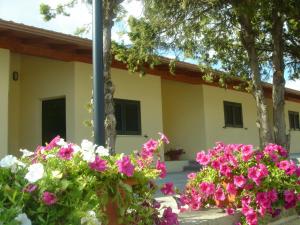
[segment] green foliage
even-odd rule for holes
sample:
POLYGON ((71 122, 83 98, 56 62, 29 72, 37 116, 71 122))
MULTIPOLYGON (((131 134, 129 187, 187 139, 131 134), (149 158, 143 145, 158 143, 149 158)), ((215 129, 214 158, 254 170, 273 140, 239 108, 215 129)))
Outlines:
MULTIPOLYGON (((132 48, 137 50, 130 53, 127 58, 133 58, 131 54, 136 55, 143 55, 139 60, 148 59, 146 55, 157 54, 158 52, 169 51, 179 52, 188 58, 192 58, 198 61, 200 66, 211 67, 221 67, 221 70, 231 75, 246 79, 250 78, 251 72, 248 61, 248 57, 241 38, 241 28, 239 17, 243 14, 247 14, 253 19, 251 20, 256 37, 256 43, 254 43, 258 52, 260 68, 264 79, 269 79, 272 75, 272 46, 273 42, 271 34, 273 21, 272 14, 272 9, 276 8, 280 13, 284 14, 285 24, 284 45, 289 46, 285 51, 285 60, 287 67, 291 70, 290 75, 296 78, 299 74, 299 55, 295 52, 293 54, 291 48, 300 49, 299 35, 299 11, 297 7, 299 0, 294 0, 284 1, 280 4, 276 4, 277 1, 269 1, 265 0, 257 1, 235 1, 205 0, 194 1, 178 0, 167 0, 163 1, 157 0, 144 0, 144 17, 140 19, 130 19, 129 23, 131 30, 129 36, 132 42, 132 48)), ((136 65, 141 64, 140 60, 136 65)))

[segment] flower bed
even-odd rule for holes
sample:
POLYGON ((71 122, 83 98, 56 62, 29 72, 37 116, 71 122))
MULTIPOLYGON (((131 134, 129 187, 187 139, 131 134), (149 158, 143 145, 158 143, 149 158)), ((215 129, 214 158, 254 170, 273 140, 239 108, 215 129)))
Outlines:
POLYGON ((159 216, 160 205, 152 198, 158 188, 152 180, 159 177, 164 178, 166 174, 165 164, 159 160, 159 149, 167 139, 163 134, 159 140, 150 140, 144 144, 142 150, 138 153, 130 155, 119 154, 112 156, 108 154, 108 150, 100 146, 96 146, 85 139, 80 146, 71 143, 67 143, 59 137, 54 138, 50 143, 45 146, 38 147, 36 151, 20 150, 24 153, 20 160, 10 155, 3 158, 0 162, 0 224, 20 224, 24 225, 37 224, 139 224, 158 224, 164 225, 177 223, 177 215, 172 212, 171 208, 163 208, 163 213, 159 216), (116 214, 109 218, 111 212, 116 214), (154 161, 155 155, 158 160, 154 161))
POLYGON ((217 143, 217 145, 206 153, 203 151, 198 153, 196 161, 205 167, 200 172, 189 174, 189 179, 184 193, 181 197, 181 203, 194 210, 198 210, 202 207, 207 207, 216 206, 225 210, 228 214, 232 215, 237 208, 241 208, 242 216, 241 224, 255 225, 260 223, 267 214, 275 217, 280 214, 282 208, 288 209, 296 207, 299 200, 300 187, 299 182, 300 168, 296 166, 294 162, 287 159, 287 151, 279 145, 269 144, 263 151, 254 149, 252 145, 241 145, 217 143))

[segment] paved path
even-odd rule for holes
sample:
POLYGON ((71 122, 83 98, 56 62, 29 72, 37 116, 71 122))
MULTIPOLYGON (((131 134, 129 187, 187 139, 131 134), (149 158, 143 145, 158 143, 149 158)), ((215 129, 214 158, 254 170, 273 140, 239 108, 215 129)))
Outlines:
MULTIPOLYGON (((185 172, 168 173, 167 177, 163 179, 158 179, 157 182, 158 185, 161 185, 168 182, 173 182, 175 187, 179 189, 181 191, 183 191, 187 181, 187 174, 191 173, 189 172, 191 171, 183 171, 185 172)), ((162 197, 163 195, 160 191, 154 196, 157 197, 162 197)))

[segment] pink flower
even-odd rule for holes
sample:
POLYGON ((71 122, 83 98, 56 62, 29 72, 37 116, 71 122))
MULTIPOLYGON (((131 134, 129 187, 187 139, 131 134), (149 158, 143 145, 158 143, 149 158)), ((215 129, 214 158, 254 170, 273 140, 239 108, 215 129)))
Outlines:
POLYGON ((257 213, 255 212, 251 212, 253 213, 249 213, 246 217, 246 220, 249 225, 256 225, 258 224, 258 220, 257 213))
POLYGON ((219 170, 220 169, 220 165, 221 165, 219 161, 220 160, 213 160, 211 163, 211 165, 214 169, 219 170))
POLYGON ((189 173, 187 176, 187 178, 192 180, 196 178, 196 173, 192 172, 193 173, 189 173))
POLYGON ((220 167, 220 173, 225 176, 230 177, 231 175, 231 169, 228 165, 224 164, 223 163, 220 167))
POLYGON ((238 175, 240 176, 234 176, 234 182, 235 186, 236 186, 240 188, 244 187, 244 184, 245 186, 247 179, 242 175, 238 175))
POLYGON ((268 171, 266 166, 262 164, 257 165, 259 166, 254 166, 249 168, 248 171, 248 177, 253 180, 256 184, 257 185, 259 186, 262 179, 268 175, 268 171))
POLYGON ((148 158, 152 158, 154 153, 158 147, 158 142, 156 140, 150 139, 150 140, 146 142, 143 146, 141 153, 142 158, 146 159, 148 158))
POLYGON ((61 139, 59 135, 57 136, 51 140, 49 144, 48 143, 44 149, 45 150, 49 150, 53 149, 53 148, 58 146, 58 144, 57 144, 60 140, 61 139))
POLYGON ((175 194, 174 188, 174 184, 171 182, 167 182, 169 183, 166 183, 162 186, 161 191, 164 195, 171 195, 175 194))
POLYGON ((272 189, 272 190, 268 192, 268 197, 269 199, 272 203, 277 201, 278 199, 278 194, 276 190, 274 189, 272 189))
POLYGON ((246 197, 242 197, 241 201, 242 203, 243 208, 245 206, 249 206, 251 204, 251 200, 249 196, 244 196, 246 197))
POLYGON ((166 172, 167 174, 166 170, 166 166, 164 162, 160 162, 160 160, 158 160, 156 164, 156 169, 160 171, 160 178, 165 178, 166 176, 166 172))
POLYGON ((107 168, 107 162, 100 157, 98 156, 96 156, 94 161, 89 164, 89 165, 92 170, 95 170, 101 172, 106 170, 107 168))
POLYGON ((207 154, 203 151, 199 152, 198 152, 196 157, 196 161, 201 165, 208 165, 210 161, 210 157, 209 155, 205 155, 207 154))
POLYGON ((290 164, 288 160, 283 160, 279 162, 278 167, 283 170, 285 171, 289 168, 290 164))
POLYGON ((226 190, 229 194, 236 195, 237 194, 237 190, 234 185, 235 184, 229 183, 228 182, 226 189, 226 190))
POLYGON ((296 196, 294 190, 285 190, 284 193, 284 198, 285 202, 289 203, 295 200, 296 198, 296 196))
POLYGON ((228 215, 233 215, 235 212, 236 211, 232 208, 226 208, 225 210, 228 215))
POLYGON ((48 205, 52 205, 56 203, 57 201, 57 199, 54 193, 48 192, 44 192, 42 198, 42 199, 44 203, 44 204, 48 205))
POLYGON ((119 172, 124 174, 128 176, 129 177, 133 176, 134 170, 134 165, 132 164, 130 159, 129 156, 123 156, 123 158, 122 159, 117 161, 118 168, 119 172))
POLYGON ((246 162, 250 159, 253 153, 253 146, 251 145, 244 145, 241 147, 242 153, 242 160, 246 162))
POLYGON ((167 207, 164 211, 163 213, 162 220, 160 223, 160 225, 179 225, 178 218, 177 214, 172 212, 172 208, 171 207, 167 207))
POLYGON ((30 193, 36 190, 37 189, 37 185, 31 184, 26 185, 23 189, 23 192, 27 192, 30 193))
POLYGON ((295 172, 297 177, 300 177, 300 167, 297 167, 295 172))
POLYGON ((69 144, 65 147, 61 147, 59 151, 58 152, 58 156, 62 159, 69 160, 71 159, 74 152, 73 146, 70 144, 69 144))
POLYGON ((170 143, 168 137, 167 139, 167 135, 166 137, 163 133, 159 132, 158 134, 160 135, 160 140, 165 143, 168 144, 170 143))
POLYGON ((258 192, 256 195, 256 201, 258 205, 264 208, 269 208, 271 205, 271 201, 269 200, 269 196, 268 192, 258 192))
POLYGON ((200 191, 206 195, 207 196, 214 194, 215 190, 215 185, 212 183, 207 182, 203 182, 198 186, 200 187, 200 191))
POLYGON ((224 192, 222 188, 218 187, 215 193, 215 195, 214 195, 216 200, 220 201, 224 201, 225 200, 225 196, 224 192))

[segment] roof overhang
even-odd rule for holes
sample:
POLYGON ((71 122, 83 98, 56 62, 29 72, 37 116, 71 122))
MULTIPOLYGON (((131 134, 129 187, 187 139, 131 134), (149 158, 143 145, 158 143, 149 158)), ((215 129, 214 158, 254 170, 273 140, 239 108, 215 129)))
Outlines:
MULTIPOLYGON (((0 19, 0 48, 4 48, 16 53, 42 57, 69 62, 76 61, 92 64, 92 41, 89 39, 81 38, 76 36, 64 34, 30 26, 0 19)), ((219 86, 216 82, 208 83, 203 80, 203 73, 197 65, 184 62, 177 62, 175 74, 171 74, 169 70, 169 66, 170 59, 162 57, 161 60, 162 63, 153 69, 146 67, 146 73, 160 76, 166 80, 171 80, 193 84, 204 84, 214 86, 219 86)), ((300 91, 298 91, 286 88, 286 99, 291 101, 300 102, 300 91)), ((112 63, 112 67, 123 69, 127 69, 127 66, 123 63, 113 59, 112 63)), ((267 97, 272 97, 272 85, 270 84, 264 83, 264 87, 267 97)), ((241 81, 233 78, 228 87, 230 89, 234 89, 234 86, 238 85, 241 81)), ((218 76, 219 71, 215 71, 216 76, 218 76)))

